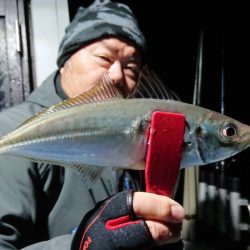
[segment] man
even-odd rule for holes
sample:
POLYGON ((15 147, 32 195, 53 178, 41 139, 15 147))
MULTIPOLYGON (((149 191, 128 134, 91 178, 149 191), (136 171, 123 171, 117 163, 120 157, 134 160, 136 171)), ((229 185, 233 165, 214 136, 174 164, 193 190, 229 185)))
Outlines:
MULTIPOLYGON (((103 204, 108 208, 113 207, 111 213, 119 211, 121 207, 129 207, 130 216, 133 212, 136 218, 141 218, 135 228, 138 236, 130 238, 130 246, 123 236, 111 235, 114 241, 108 237, 103 237, 96 247, 91 249, 104 249, 112 240, 112 249, 138 247, 168 244, 177 241, 181 235, 179 226, 184 216, 183 208, 177 203, 167 197, 141 192, 124 192, 116 194, 109 199, 96 205, 97 202, 106 198, 115 193, 116 189, 116 181, 108 169, 91 190, 87 189, 80 176, 73 172, 58 166, 34 163, 12 157, 0 156, 0 249, 7 249, 45 249, 88 249, 93 239, 100 240, 100 235, 104 235, 105 227, 95 227, 95 223, 98 218, 95 214, 105 210, 103 204), (86 225, 94 225, 89 235, 85 240, 86 225), (113 242, 122 242, 126 245, 119 246, 113 242), (88 214, 82 221, 82 217, 90 210, 88 214), (77 235, 73 234, 77 227, 77 235)), ((130 9, 124 5, 107 1, 97 2, 85 9, 80 8, 74 19, 68 27, 59 49, 57 64, 59 69, 46 79, 42 85, 31 94, 27 101, 0 114, 1 126, 0 134, 4 135, 15 128, 27 118, 39 111, 69 97, 74 97, 89 89, 103 73, 107 73, 125 97, 134 90, 138 79, 138 73, 142 66, 146 44, 144 38, 130 9)), ((122 227, 123 231, 128 233, 127 227, 122 227)))

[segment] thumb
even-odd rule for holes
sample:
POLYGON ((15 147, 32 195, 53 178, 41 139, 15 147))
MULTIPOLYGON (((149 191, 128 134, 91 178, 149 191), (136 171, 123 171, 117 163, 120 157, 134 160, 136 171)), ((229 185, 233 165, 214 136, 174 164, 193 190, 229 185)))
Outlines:
POLYGON ((145 219, 152 220, 156 220, 166 223, 164 222, 178 223, 182 222, 183 219, 185 215, 183 207, 178 203, 172 199, 168 197, 151 193, 141 192, 135 192, 134 195, 133 208, 136 215, 145 219))

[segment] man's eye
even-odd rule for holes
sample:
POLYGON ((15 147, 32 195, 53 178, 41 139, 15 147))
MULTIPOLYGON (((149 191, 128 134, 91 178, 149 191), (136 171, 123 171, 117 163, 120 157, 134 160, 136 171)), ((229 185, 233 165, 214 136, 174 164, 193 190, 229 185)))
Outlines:
POLYGON ((139 67, 137 65, 133 64, 130 65, 129 63, 126 67, 128 68, 126 69, 129 69, 135 72, 138 72, 139 71, 139 67))
POLYGON ((109 57, 101 55, 99 55, 98 58, 106 62, 107 62, 111 63, 111 59, 109 57))
POLYGON ((126 69, 130 71, 130 72, 136 76, 140 75, 139 74, 139 70, 140 71, 139 67, 135 65, 130 65, 126 66, 126 69))

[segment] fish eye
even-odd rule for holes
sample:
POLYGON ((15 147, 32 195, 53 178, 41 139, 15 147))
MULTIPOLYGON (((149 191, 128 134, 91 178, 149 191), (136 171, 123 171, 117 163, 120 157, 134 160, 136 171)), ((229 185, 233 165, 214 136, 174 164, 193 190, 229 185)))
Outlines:
POLYGON ((237 136, 238 131, 237 133, 237 129, 236 125, 235 125, 231 123, 227 123, 223 125, 222 128, 222 134, 225 138, 230 139, 234 137, 236 134, 237 136))

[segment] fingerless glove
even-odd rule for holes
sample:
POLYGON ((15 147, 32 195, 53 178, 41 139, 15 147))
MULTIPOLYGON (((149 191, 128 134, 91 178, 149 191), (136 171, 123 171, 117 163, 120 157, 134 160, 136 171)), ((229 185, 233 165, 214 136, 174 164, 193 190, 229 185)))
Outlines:
POLYGON ((107 199, 98 203, 95 208, 86 214, 81 222, 73 239, 71 250, 110 250, 133 249, 146 249, 149 247, 154 245, 154 242, 145 221, 135 216, 133 209, 133 190, 129 190, 118 193, 107 199))

